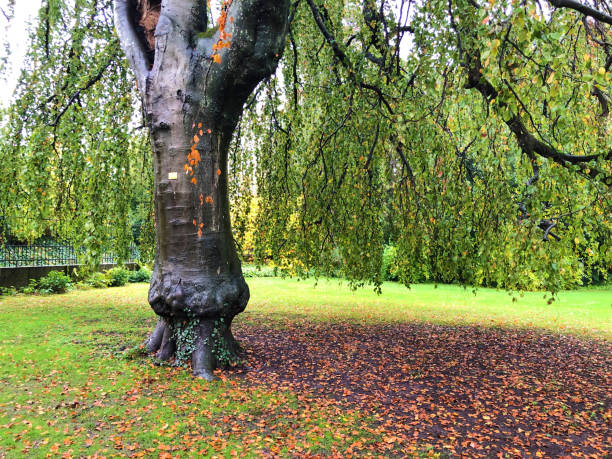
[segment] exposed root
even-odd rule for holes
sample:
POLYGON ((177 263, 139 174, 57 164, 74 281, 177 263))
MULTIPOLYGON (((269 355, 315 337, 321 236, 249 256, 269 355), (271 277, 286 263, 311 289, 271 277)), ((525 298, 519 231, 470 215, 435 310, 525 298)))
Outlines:
POLYGON ((157 352, 156 357, 160 360, 165 361, 169 360, 174 356, 176 349, 176 345, 175 341, 173 337, 173 332, 172 327, 166 326, 164 329, 163 336, 160 348, 157 352))
POLYGON ((212 372, 217 368, 227 368, 240 361, 244 354, 242 348, 231 332, 231 320, 222 320, 202 319, 193 325, 193 343, 178 343, 173 325, 166 319, 160 317, 153 331, 144 344, 147 350, 155 355, 159 360, 168 361, 174 359, 180 363, 181 357, 176 356, 186 351, 179 346, 187 346, 187 352, 191 352, 191 365, 194 377, 202 378, 208 381, 218 379, 212 372))
POLYGON ((160 318, 157 323, 155 328, 151 334, 147 339, 144 344, 144 346, 150 353, 157 352, 161 346, 162 341, 164 332, 166 327, 166 324, 164 320, 160 318))
POLYGON ((192 354, 191 363, 192 364, 193 376, 211 381, 217 378, 212 374, 212 370, 217 367, 217 360, 213 352, 213 349, 210 343, 214 325, 209 322, 211 321, 204 321, 199 324, 197 332, 197 336, 195 345, 195 349, 192 354))

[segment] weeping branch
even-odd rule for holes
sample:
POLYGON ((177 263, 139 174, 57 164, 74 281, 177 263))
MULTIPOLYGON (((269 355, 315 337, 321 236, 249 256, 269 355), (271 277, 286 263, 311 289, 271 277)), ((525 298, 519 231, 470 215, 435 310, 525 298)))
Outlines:
POLYGON ((334 36, 327 27, 319 11, 319 7, 315 4, 313 0, 306 0, 312 12, 313 17, 319 29, 323 35, 326 41, 331 48, 335 57, 346 70, 348 71, 349 77, 353 83, 360 88, 369 90, 375 93, 380 101, 384 104, 389 113, 393 115, 394 112, 383 91, 379 86, 361 81, 357 76, 351 61, 334 36))
MULTIPOLYGON (((106 72, 106 71, 111 65, 114 61, 114 55, 99 71, 96 75, 95 75, 82 87, 76 90, 72 95, 66 104, 56 116, 53 122, 47 125, 50 127, 57 127, 62 117, 67 111, 78 99, 82 93, 86 91, 102 79, 106 72)), ((53 98, 58 96, 52 96, 49 101, 53 99, 53 98)))
MULTIPOLYGON (((604 172, 588 164, 601 158, 607 161, 612 160, 612 151, 599 154, 580 156, 563 153, 558 151, 551 146, 537 139, 527 128, 519 115, 511 113, 509 118, 503 120, 514 135, 522 151, 530 158, 536 155, 549 159, 566 168, 577 167, 581 173, 592 179, 601 176, 600 181, 609 187, 612 187, 612 176, 608 175, 604 176, 604 172)), ((465 85, 466 89, 474 89, 478 90, 487 103, 498 98, 500 91, 493 86, 483 75, 483 67, 478 52, 466 53, 461 42, 461 35, 457 27, 452 27, 458 39, 458 47, 467 70, 468 81, 465 85)), ((605 19, 612 21, 612 17, 572 0, 549 0, 555 7, 567 7, 608 23, 612 24, 605 19)), ((449 15, 453 21, 451 0, 449 0, 449 15)), ((507 109, 507 104, 500 102, 499 107, 507 109)), ((474 3, 473 5, 477 10, 480 6, 474 3)), ((608 108, 603 106, 604 111, 608 108)))
MULTIPOLYGON (((511 114, 510 118, 503 120, 515 137, 522 151, 529 157, 536 155, 549 159, 567 168, 576 165, 583 174, 593 179, 602 175, 601 182, 612 188, 612 176, 603 176, 604 172, 587 164, 601 158, 607 161, 612 160, 612 151, 606 153, 582 156, 566 154, 558 151, 549 145, 536 138, 526 127, 519 115, 511 114)), ((489 102, 498 97, 499 92, 482 74, 482 65, 478 56, 470 56, 468 64, 468 80, 466 84, 466 89, 477 89, 486 101, 489 102)), ((505 107, 505 103, 500 103, 501 108, 505 107)))

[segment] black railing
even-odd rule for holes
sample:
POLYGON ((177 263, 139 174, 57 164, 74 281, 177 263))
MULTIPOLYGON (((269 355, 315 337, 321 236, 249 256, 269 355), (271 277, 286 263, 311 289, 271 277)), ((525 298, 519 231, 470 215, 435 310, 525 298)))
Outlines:
MULTIPOLYGON (((77 253, 72 245, 57 243, 39 243, 41 244, 19 245, 0 245, 0 267, 29 267, 52 266, 66 266, 78 264, 78 260, 77 253)), ((134 244, 130 249, 130 257, 124 262, 136 262, 139 258, 139 250, 134 244)), ((104 254, 101 260, 102 264, 115 264, 117 259, 116 255, 110 254, 104 254)))

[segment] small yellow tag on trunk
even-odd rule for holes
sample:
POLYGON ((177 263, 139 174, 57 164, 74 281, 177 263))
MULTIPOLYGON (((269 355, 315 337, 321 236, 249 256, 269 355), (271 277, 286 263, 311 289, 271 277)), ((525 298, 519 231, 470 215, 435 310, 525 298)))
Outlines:
POLYGON ((176 172, 169 172, 168 175, 168 180, 177 180, 178 178, 178 173, 176 172))

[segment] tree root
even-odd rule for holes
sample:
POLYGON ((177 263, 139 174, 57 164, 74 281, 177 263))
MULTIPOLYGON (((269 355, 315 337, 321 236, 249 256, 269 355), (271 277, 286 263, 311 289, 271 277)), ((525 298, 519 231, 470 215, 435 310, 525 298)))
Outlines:
MULTIPOLYGON (((217 368, 226 368, 237 362, 241 361, 243 354, 242 348, 231 332, 231 320, 224 320, 202 319, 193 325, 193 342, 188 344, 191 352, 191 366, 194 377, 202 378, 208 381, 218 379, 212 372, 217 368)), ((176 360, 179 349, 175 332, 176 326, 166 319, 160 317, 153 331, 144 343, 144 347, 151 353, 155 353, 155 357, 163 361, 176 360)))

